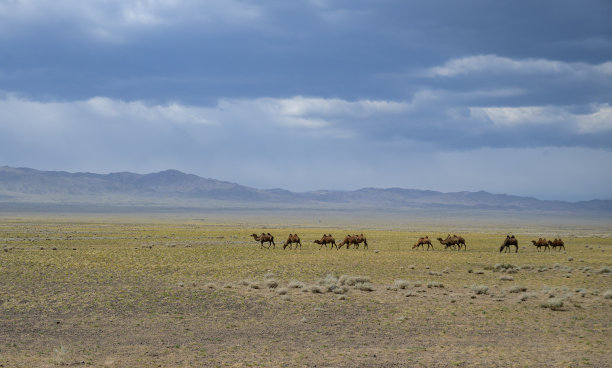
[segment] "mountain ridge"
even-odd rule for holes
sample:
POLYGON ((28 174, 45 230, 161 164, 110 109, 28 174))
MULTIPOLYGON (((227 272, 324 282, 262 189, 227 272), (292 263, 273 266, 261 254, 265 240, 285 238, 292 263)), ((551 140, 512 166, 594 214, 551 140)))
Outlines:
POLYGON ((378 188, 368 187, 350 191, 319 190, 303 192, 293 192, 281 188, 267 189, 258 189, 230 182, 207 178, 173 169, 164 170, 156 173, 140 174, 125 172, 102 174, 83 172, 72 173, 64 171, 44 171, 28 168, 16 168, 0 166, 0 202, 19 201, 55 201, 94 202, 97 196, 108 198, 129 198, 133 203, 147 199, 147 203, 158 200, 170 201, 177 198, 196 203, 202 200, 212 200, 224 202, 306 205, 311 206, 341 204, 347 206, 361 206, 379 208, 424 207, 431 206, 441 208, 495 209, 547 211, 595 211, 612 212, 612 200, 593 199, 588 201, 570 202, 555 200, 545 200, 508 194, 495 194, 484 191, 441 192, 432 190, 410 189, 397 187, 387 188, 378 188))

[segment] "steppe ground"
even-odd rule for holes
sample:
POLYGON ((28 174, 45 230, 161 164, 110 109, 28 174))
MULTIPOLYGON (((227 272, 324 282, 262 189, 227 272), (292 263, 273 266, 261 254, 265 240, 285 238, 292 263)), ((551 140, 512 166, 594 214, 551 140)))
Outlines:
POLYGON ((527 221, 497 225, 489 220, 394 222, 374 217, 357 221, 337 215, 335 221, 308 219, 223 216, 179 217, 89 216, 3 215, 0 219, 0 349, 0 367, 104 366, 109 367, 262 367, 601 367, 612 366, 612 227, 605 220, 597 225, 527 221), (311 242, 329 232, 339 240, 347 233, 364 233, 370 248, 329 250, 311 242), (433 238, 457 232, 467 240, 467 251, 444 250, 436 240, 432 251, 410 249, 419 235, 433 238), (528 242, 539 237, 564 237, 566 251, 539 252, 528 242), (520 240, 519 253, 498 253, 500 243, 510 231, 520 240), (276 249, 264 249, 248 235, 265 231, 275 235, 276 249), (289 233, 299 233, 303 248, 283 251, 282 244, 289 233))

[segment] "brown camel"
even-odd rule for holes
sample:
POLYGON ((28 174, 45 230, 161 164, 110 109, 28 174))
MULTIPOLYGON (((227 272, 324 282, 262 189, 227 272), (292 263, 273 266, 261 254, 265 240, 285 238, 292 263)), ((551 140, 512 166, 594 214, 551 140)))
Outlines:
POLYGON ((516 253, 518 253, 518 241, 513 234, 511 237, 510 235, 507 235, 506 239, 505 239, 500 248, 500 252, 502 252, 505 248, 506 252, 510 252, 510 246, 515 246, 516 248, 515 254, 516 253))
POLYGON ((536 241, 537 240, 532 240, 533 245, 537 248, 538 252, 539 252, 541 247, 544 247, 544 251, 546 251, 547 248, 550 252, 550 248, 546 238, 541 238, 541 237, 536 241))
POLYGON ((264 242, 268 242, 270 244, 265 248, 268 249, 273 245, 275 249, 274 237, 269 233, 265 234, 265 233, 260 234, 262 235, 253 234, 251 235, 255 240, 260 242, 261 244, 260 248, 261 248, 265 247, 263 246, 264 242))
POLYGON ((462 236, 453 235, 453 237, 455 240, 456 245, 458 246, 458 250, 461 250, 461 247, 463 244, 464 250, 467 250, 465 240, 462 236))
POLYGON ((445 250, 448 248, 456 249, 459 240, 457 236, 451 236, 449 233, 446 238, 447 239, 437 238, 437 239, 441 244, 445 246, 445 250))
POLYGON ((333 249, 334 245, 338 250, 338 246, 336 245, 334 237, 330 234, 328 235, 326 234, 325 233, 321 239, 322 240, 316 240, 313 242, 320 245, 320 249, 324 246, 328 247, 327 246, 328 242, 330 245, 330 249, 333 249))
POLYGON ((427 245, 427 249, 428 251, 430 247, 430 245, 433 250, 434 248, 428 236, 425 237, 420 237, 417 241, 413 246, 412 249, 418 248, 419 246, 423 248, 421 249, 425 249, 423 245, 427 245))
POLYGON ((443 238, 439 237, 437 239, 443 246, 444 244, 444 249, 446 249, 452 246, 453 245, 449 234, 446 239, 441 239, 443 238))
POLYGON ((362 234, 358 235, 356 235, 354 236, 356 240, 355 249, 357 249, 359 248, 359 244, 363 242, 364 244, 364 249, 368 248, 368 245, 366 237, 362 234))
POLYGON ((295 247, 296 251, 298 247, 299 246, 301 250, 301 242, 299 236, 296 234, 289 234, 289 235, 286 242, 284 243, 283 248, 284 250, 288 245, 291 250, 292 248, 292 244, 295 243, 296 245, 296 249, 295 247))
POLYGON ((345 245, 346 245, 347 250, 349 249, 351 244, 355 246, 356 247, 357 245, 356 236, 350 235, 350 234, 346 236, 345 237, 342 241, 343 242, 338 243, 337 247, 338 249, 345 245))
POLYGON ((558 251, 560 251, 562 247, 564 251, 565 249, 565 248, 563 240, 560 238, 556 238, 552 241, 548 241, 549 246, 555 249, 559 248, 558 251))

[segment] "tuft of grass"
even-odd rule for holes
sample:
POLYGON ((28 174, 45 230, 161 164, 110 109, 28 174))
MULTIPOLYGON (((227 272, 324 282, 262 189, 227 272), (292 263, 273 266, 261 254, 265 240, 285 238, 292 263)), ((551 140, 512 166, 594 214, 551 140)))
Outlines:
POLYGON ((296 288, 303 289, 305 285, 304 284, 303 282, 294 280, 290 282, 289 281, 288 288, 296 288))
POLYGON ((374 290, 373 285, 369 282, 360 282, 355 284, 355 288, 362 291, 367 291, 369 292, 374 290))
POLYGON ((264 275, 264 279, 272 279, 276 277, 277 276, 273 273, 269 272, 264 275))
POLYGON ((429 271, 428 274, 434 276, 440 276, 443 275, 439 272, 433 271, 429 271))
POLYGON ((393 286, 397 288, 398 289, 406 289, 410 284, 410 282, 406 280, 401 280, 395 280, 393 286))
POLYGON ((603 295, 604 299, 612 299, 612 289, 608 289, 603 295))
POLYGON ((265 280, 265 284, 268 288, 273 289, 277 288, 279 284, 275 279, 270 279, 272 278, 265 280))
POLYGON ((212 289, 216 288, 216 285, 214 283, 210 282, 211 283, 208 283, 204 286, 207 288, 212 289))
POLYGON ((493 271, 495 272, 512 273, 516 273, 519 271, 519 267, 513 264, 505 263, 503 264, 497 264, 493 266, 493 271))
POLYGON ((533 293, 523 293, 519 296, 519 300, 521 301, 525 301, 532 298, 536 298, 537 296, 537 294, 533 293))
POLYGON ((514 281, 514 278, 512 276, 504 275, 500 277, 500 281, 514 281))
POLYGON ((527 291, 527 288, 523 286, 519 285, 513 285, 508 291, 508 292, 513 293, 518 293, 527 291))
POLYGON ((251 283, 251 281, 247 279, 243 279, 239 281, 238 284, 244 286, 249 286, 251 283))
POLYGON ((428 288, 444 288, 444 285, 438 282, 432 281, 433 282, 429 282, 427 285, 428 288))
POLYGON ((488 293, 488 286, 484 285, 473 285, 470 287, 473 292, 478 295, 483 295, 488 293))
POLYGON ((342 275, 338 280, 341 286, 342 285, 354 286, 358 283, 367 283, 371 282, 369 277, 361 276, 354 276, 342 275))
POLYGON ((284 295, 288 294, 288 289, 286 288, 279 288, 275 291, 280 295, 284 295))
POLYGON ((249 288, 256 289, 260 289, 261 287, 259 283, 254 282, 249 285, 251 287, 249 288))
POLYGON ((549 300, 545 303, 541 304, 541 307, 550 309, 554 311, 562 310, 562 308, 564 304, 563 300, 559 298, 554 298, 556 299, 551 299, 549 300))
POLYGON ((600 270, 594 271, 598 274, 608 274, 612 273, 612 269, 610 267, 604 266, 599 269, 600 270))
POLYGON ((322 288, 318 285, 310 285, 312 286, 308 287, 308 291, 310 291, 312 293, 318 294, 323 292, 322 288))

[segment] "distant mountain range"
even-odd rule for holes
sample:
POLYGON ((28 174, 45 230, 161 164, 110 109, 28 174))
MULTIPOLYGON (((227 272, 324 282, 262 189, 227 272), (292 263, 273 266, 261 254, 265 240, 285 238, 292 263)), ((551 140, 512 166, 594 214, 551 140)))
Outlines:
POLYGON ((343 208, 357 207, 380 208, 449 208, 488 210, 538 211, 612 213, 612 200, 597 200, 574 202, 539 200, 535 198, 483 192, 453 192, 447 193, 425 190, 394 188, 365 188, 353 191, 336 191, 324 190, 298 193, 280 189, 261 190, 234 183, 204 178, 174 170, 169 170, 147 174, 138 174, 127 172, 104 174, 82 173, 71 173, 60 171, 42 171, 26 168, 14 168, 3 166, 0 170, 0 203, 68 203, 91 204, 120 204, 198 206, 212 201, 218 205, 244 205, 252 207, 258 205, 277 206, 343 208))

